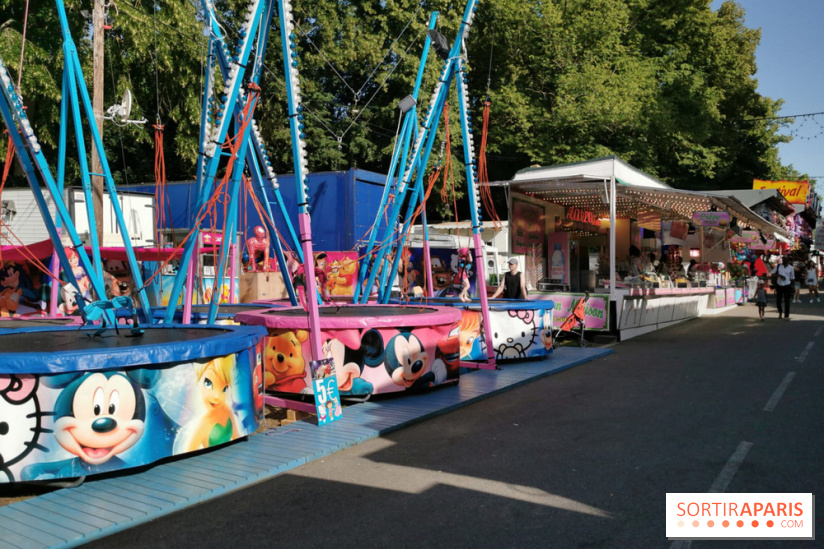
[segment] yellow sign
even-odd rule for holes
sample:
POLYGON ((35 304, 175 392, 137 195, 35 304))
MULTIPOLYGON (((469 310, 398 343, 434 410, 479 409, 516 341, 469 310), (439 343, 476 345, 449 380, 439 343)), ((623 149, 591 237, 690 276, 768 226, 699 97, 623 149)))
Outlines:
POLYGON ((777 181, 763 180, 754 179, 753 189, 778 189, 788 202, 795 204, 807 204, 810 186, 808 181, 787 181, 781 180, 777 181))

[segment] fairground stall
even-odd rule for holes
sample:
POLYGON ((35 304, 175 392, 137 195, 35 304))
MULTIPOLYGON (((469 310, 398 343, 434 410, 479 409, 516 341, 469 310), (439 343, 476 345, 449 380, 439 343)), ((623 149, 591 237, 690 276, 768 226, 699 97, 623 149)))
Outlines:
POLYGON ((787 232, 756 214, 734 197, 674 189, 613 156, 580 163, 520 170, 511 181, 490 184, 508 188, 512 253, 525 255, 524 273, 534 289, 529 296, 556 301, 556 323, 565 319, 565 301, 571 305, 588 292, 587 328, 613 332, 626 339, 704 314, 720 311, 743 301, 745 292, 730 283, 730 240, 748 230, 770 237, 790 238, 787 232))

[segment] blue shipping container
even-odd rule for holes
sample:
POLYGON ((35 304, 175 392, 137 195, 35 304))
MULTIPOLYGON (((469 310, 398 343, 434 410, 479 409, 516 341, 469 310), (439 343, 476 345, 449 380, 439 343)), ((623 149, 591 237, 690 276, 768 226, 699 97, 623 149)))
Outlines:
MULTIPOLYGON (((361 240, 366 239, 378 213, 386 177, 385 175, 358 169, 351 169, 344 172, 322 172, 310 174, 308 186, 314 249, 328 251, 346 251, 355 249, 361 240)), ((197 214, 194 210, 194 181, 167 183, 167 209, 161 229, 190 229, 197 214)), ((294 175, 278 176, 279 190, 295 231, 298 234, 296 189, 294 175)), ((239 229, 243 231, 244 239, 251 238, 255 225, 263 225, 251 198, 247 197, 245 205, 241 207, 242 216, 239 229)), ((272 209, 276 226, 288 243, 290 248, 294 248, 272 189, 267 189, 266 193, 272 209)), ((223 207, 219 203, 214 220, 210 214, 204 218, 203 227, 213 227, 220 232, 223 226, 223 207)), ((154 184, 120 185, 119 190, 138 192, 155 193, 154 184)), ((378 227, 386 227, 386 217, 382 215, 378 227)))

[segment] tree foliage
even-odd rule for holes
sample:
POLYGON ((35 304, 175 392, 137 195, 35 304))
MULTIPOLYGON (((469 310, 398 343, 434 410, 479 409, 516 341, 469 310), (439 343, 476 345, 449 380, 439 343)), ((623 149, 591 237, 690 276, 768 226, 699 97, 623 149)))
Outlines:
MULTIPOLYGON (((487 160, 491 179, 508 179, 518 169, 534 164, 551 165, 613 154, 675 186, 685 188, 749 188, 752 178, 790 177, 797 174, 779 161, 777 145, 788 140, 777 122, 763 119, 774 116, 781 102, 757 94, 755 51, 761 33, 745 27, 743 8, 729 0, 713 11, 708 0, 482 0, 467 42, 473 114, 478 121, 487 92, 493 101, 487 160)), ((465 4, 449 0, 297 0, 294 5, 306 118, 309 165, 312 172, 356 167, 386 172, 399 120, 397 102, 412 91, 430 12, 439 11, 438 29, 452 42, 465 4)), ((201 96, 207 43, 199 1, 191 0, 123 0, 106 37, 106 106, 115 103, 128 86, 136 99, 133 117, 144 116, 151 122, 144 127, 105 125, 104 142, 117 183, 153 181, 154 148, 151 123, 165 123, 165 150, 168 180, 192 179, 197 159, 201 96)), ((31 0, 21 88, 32 120, 49 159, 56 159, 62 67, 61 39, 55 10, 49 0, 31 0)), ((279 172, 292 172, 279 34, 272 32, 266 52, 262 100, 255 114, 279 172)), ((0 55, 15 75, 20 49, 24 2, 0 0, 0 55)), ((91 26, 81 10, 92 11, 92 0, 69 0, 66 5, 88 83, 91 79, 91 26)), ((235 41, 245 1, 221 0, 215 3, 228 36, 235 41)), ((425 107, 442 63, 430 55, 418 106, 425 107)), ((456 99, 452 97, 453 158, 462 161, 456 99)), ((70 163, 68 183, 76 183, 79 172, 76 162, 70 163)), ((462 188, 462 164, 455 162, 456 183, 462 188)), ((20 174, 15 174, 12 184, 23 184, 20 174)))

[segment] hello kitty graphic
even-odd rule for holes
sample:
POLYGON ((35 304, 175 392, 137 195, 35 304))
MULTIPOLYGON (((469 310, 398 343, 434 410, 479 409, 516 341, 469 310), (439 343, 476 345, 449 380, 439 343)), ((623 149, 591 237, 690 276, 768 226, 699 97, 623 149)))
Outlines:
POLYGON ((47 448, 37 443, 41 434, 52 432, 42 426, 42 418, 50 413, 41 411, 37 395, 38 379, 31 375, 0 374, 0 482, 15 482, 11 467, 20 462, 35 449, 47 451, 47 448))

